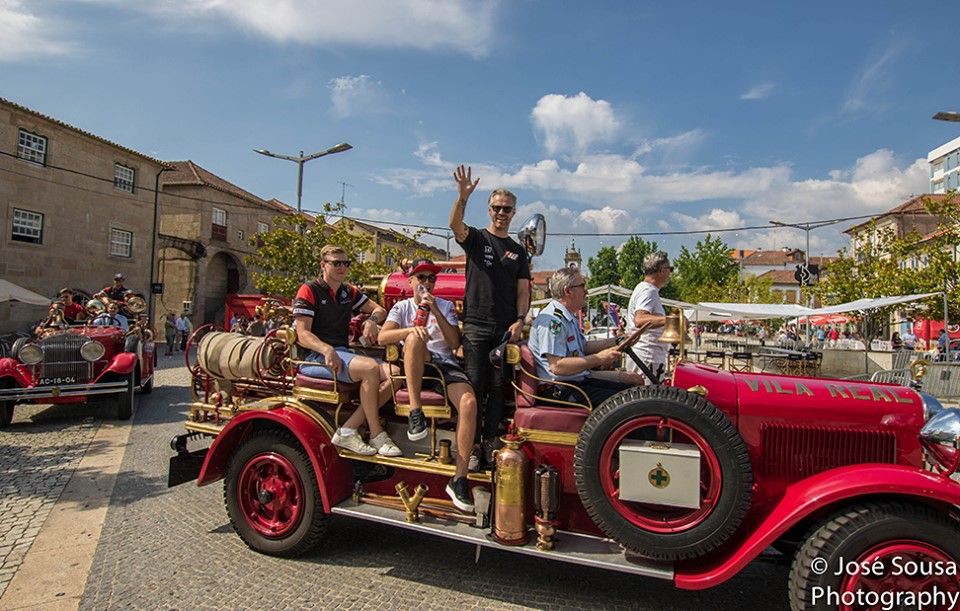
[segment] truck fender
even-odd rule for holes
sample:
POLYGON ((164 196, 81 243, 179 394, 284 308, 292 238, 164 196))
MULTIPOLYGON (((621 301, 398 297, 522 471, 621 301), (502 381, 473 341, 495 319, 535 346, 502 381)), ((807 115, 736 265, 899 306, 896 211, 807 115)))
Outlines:
POLYGON ((137 353, 124 352, 115 355, 108 366, 101 372, 101 377, 108 373, 127 375, 134 371, 138 360, 137 353))
POLYGON ((23 388, 33 386, 33 382, 30 376, 24 373, 20 364, 16 359, 5 357, 0 359, 0 379, 5 378, 12 378, 15 382, 17 387, 23 388))
POLYGON ((880 496, 886 498, 914 499, 938 506, 960 505, 960 485, 945 477, 914 467, 884 464, 862 464, 833 469, 802 480, 788 487, 780 500, 739 545, 730 547, 726 552, 706 562, 688 565, 678 564, 675 571, 675 585, 681 589, 698 590, 715 586, 734 576, 765 549, 792 527, 811 514, 851 500, 880 496))
POLYGON ((352 484, 352 470, 348 461, 340 458, 330 439, 330 434, 327 429, 302 411, 288 405, 278 404, 276 408, 245 411, 231 420, 214 440, 205 457, 198 479, 198 486, 203 486, 222 479, 226 473, 229 461, 236 449, 257 422, 267 421, 273 426, 278 426, 292 433, 309 455, 316 476, 325 512, 330 513, 331 507, 351 494, 352 484))

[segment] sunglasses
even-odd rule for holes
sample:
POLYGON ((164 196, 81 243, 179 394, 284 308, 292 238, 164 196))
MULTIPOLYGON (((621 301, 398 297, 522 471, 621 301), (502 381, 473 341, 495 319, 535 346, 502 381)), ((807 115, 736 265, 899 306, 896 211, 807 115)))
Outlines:
POLYGON ((420 282, 436 282, 437 278, 436 274, 417 274, 416 277, 420 282))
POLYGON ((331 264, 334 267, 338 268, 343 267, 349 268, 352 262, 349 260, 326 260, 323 262, 331 264))
POLYGON ((505 206, 491 205, 490 208, 496 213, 510 214, 516 209, 512 206, 505 206))

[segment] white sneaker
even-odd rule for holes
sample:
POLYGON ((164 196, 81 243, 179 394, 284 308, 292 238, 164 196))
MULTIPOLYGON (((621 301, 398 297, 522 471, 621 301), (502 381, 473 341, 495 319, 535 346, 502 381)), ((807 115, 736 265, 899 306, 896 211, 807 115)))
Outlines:
POLYGON ((331 440, 332 444, 340 448, 359 454, 368 456, 377 454, 377 449, 366 443, 362 439, 359 434, 355 433, 347 435, 341 435, 339 431, 336 431, 331 440))
POLYGON ((402 451, 397 447, 386 431, 380 431, 382 432, 370 440, 370 445, 377 450, 377 453, 382 456, 394 457, 402 455, 402 451))

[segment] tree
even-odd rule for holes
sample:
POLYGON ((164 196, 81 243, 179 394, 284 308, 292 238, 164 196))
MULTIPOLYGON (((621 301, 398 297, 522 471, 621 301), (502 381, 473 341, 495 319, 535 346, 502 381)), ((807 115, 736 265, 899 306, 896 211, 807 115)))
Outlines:
POLYGON ((704 301, 723 301, 737 291, 736 287, 740 284, 738 263, 729 257, 730 248, 720 237, 714 238, 709 234, 702 240, 697 242, 692 253, 686 247, 682 247, 679 255, 674 261, 675 272, 671 282, 676 286, 681 300, 693 303, 704 301))
POLYGON ((416 236, 394 235, 406 247, 403 251, 390 247, 381 247, 378 260, 363 260, 362 254, 370 251, 373 246, 372 236, 354 232, 354 222, 342 217, 338 223, 328 223, 328 216, 342 214, 345 209, 344 204, 327 204, 323 206, 324 212, 312 222, 304 215, 289 215, 276 217, 272 230, 252 236, 249 243, 257 249, 256 254, 247 256, 245 261, 253 268, 252 276, 257 289, 267 294, 292 298, 303 280, 316 277, 319 272, 320 250, 329 243, 342 246, 353 263, 348 279, 352 284, 363 285, 392 270, 383 261, 390 258, 399 262, 403 256, 426 257, 428 252, 417 248, 416 236))
POLYGON ((632 236, 621 246, 617 259, 617 268, 620 286, 631 289, 644 279, 643 266, 644 258, 649 254, 659 250, 657 242, 648 242, 637 236, 632 236))
MULTIPOLYGON (((617 250, 613 247, 607 246, 599 249, 594 257, 588 257, 588 266, 590 273, 587 286, 593 288, 610 284, 617 285, 619 281, 617 250)), ((588 307, 595 308, 601 307, 599 302, 607 300, 605 295, 590 298, 588 307)), ((624 299, 614 295, 611 300, 626 306, 624 299)))

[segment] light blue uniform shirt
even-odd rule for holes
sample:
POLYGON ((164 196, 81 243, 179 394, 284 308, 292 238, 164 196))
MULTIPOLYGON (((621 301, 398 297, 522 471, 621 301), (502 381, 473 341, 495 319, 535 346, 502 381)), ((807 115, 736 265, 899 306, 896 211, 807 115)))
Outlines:
POLYGON ((571 356, 584 356, 586 341, 576 316, 570 312, 558 300, 552 300, 538 315, 531 326, 528 345, 537 364, 538 377, 553 381, 582 381, 590 376, 589 369, 572 375, 562 376, 555 375, 550 371, 546 355, 552 355, 561 358, 571 356))

